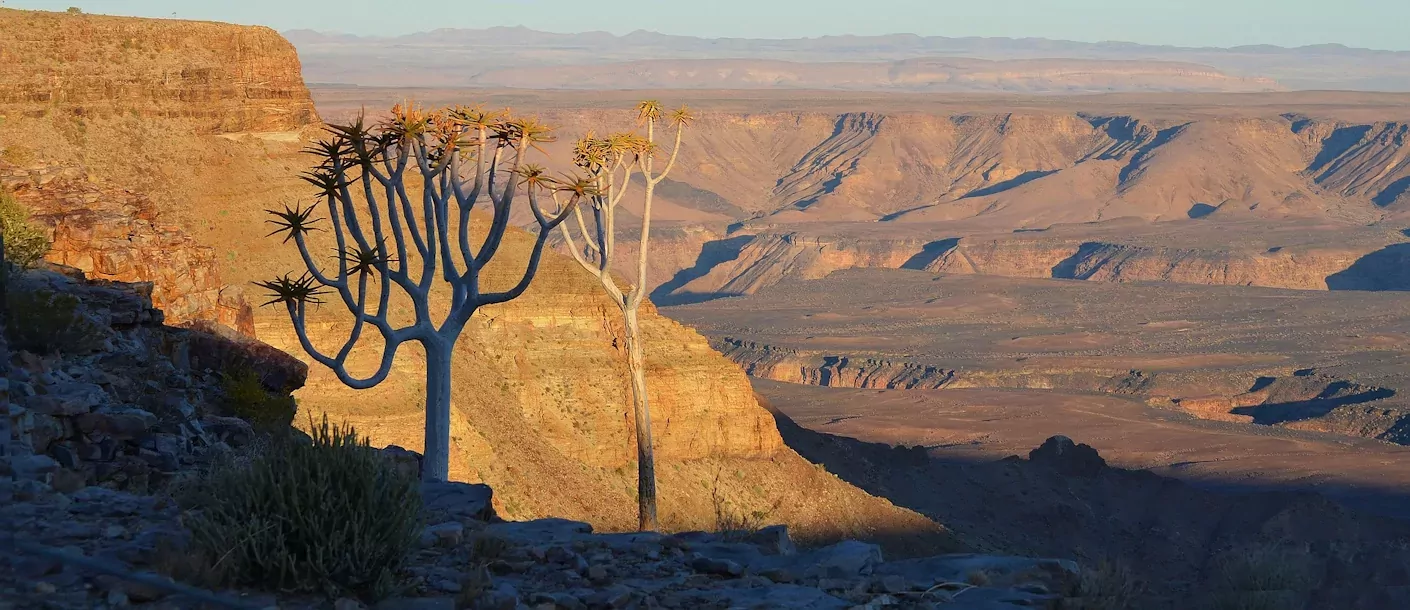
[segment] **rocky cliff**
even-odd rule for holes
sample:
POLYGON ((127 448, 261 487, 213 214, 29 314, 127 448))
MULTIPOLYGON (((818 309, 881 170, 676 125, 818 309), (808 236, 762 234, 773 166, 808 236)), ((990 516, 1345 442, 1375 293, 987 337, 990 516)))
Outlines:
POLYGON ((1410 280, 1399 266, 1406 256, 1405 235, 1389 228, 1339 226, 1309 222, 1286 224, 1260 222, 1191 220, 1159 223, 1127 220, 1057 226, 1042 230, 967 233, 963 228, 941 223, 911 226, 882 223, 823 223, 718 233, 702 230, 664 233, 653 244, 653 253, 661 253, 652 279, 657 302, 675 304, 753 293, 790 279, 816 279, 841 270, 857 268, 917 269, 950 274, 1066 279, 1102 282, 1167 282, 1210 285, 1257 286, 1311 290, 1402 290, 1410 288, 1410 280), (674 271, 668 265, 690 253, 699 253, 691 265, 674 271))
MULTIPOLYGON (((751 292, 786 277, 810 278, 850 267, 915 267, 950 272, 1117 281, 1161 281, 1316 289, 1358 287, 1384 289, 1400 284, 1366 279, 1396 265, 1410 186, 1410 157, 1402 111, 1391 108, 1280 106, 1274 97, 1262 105, 1182 108, 1102 102, 1013 100, 1011 113, 998 111, 991 102, 949 103, 924 112, 907 100, 812 102, 764 97, 731 103, 701 94, 701 119, 690 134, 669 193, 663 192, 655 212, 658 225, 673 227, 656 235, 652 282, 663 304, 751 292), (786 102, 853 109, 842 111, 777 110, 786 102)), ((571 137, 598 123, 627 129, 632 121, 621 113, 570 107, 556 97, 544 96, 545 112, 571 137)))
MULTIPOLYGON (((1185 111, 1150 105, 1066 102, 953 103, 923 111, 911 103, 870 100, 811 105, 842 106, 850 111, 797 110, 808 102, 785 104, 774 98, 731 104, 701 95, 701 118, 690 135, 674 180, 720 197, 739 210, 733 218, 759 224, 856 220, 892 220, 903 223, 947 221, 998 229, 1031 228, 1132 216, 1156 221, 1205 216, 1269 218, 1333 218, 1361 223, 1397 209, 1410 184, 1404 113, 1393 108, 1358 111, 1319 110, 1296 104, 1185 111)), ((562 108, 564 102, 555 98, 540 103, 569 136, 609 120, 629 127, 630 117, 600 111, 562 108)))
POLYGON ((213 23, 167 20, 144 20, 93 15, 0 9, 0 96, 0 116, 34 118, 57 112, 92 119, 126 116, 187 120, 206 133, 294 130, 319 120, 301 77, 300 63, 293 47, 272 29, 213 23))
POLYGON ((80 167, 41 167, 21 169, 0 162, 0 188, 12 190, 20 204, 30 211, 33 221, 48 228, 52 246, 45 260, 81 270, 94 279, 151 283, 151 298, 170 324, 185 324, 199 320, 217 322, 248 335, 254 335, 254 315, 240 288, 222 283, 212 248, 200 245, 181 229, 162 224, 152 202, 140 194, 93 183, 80 167))

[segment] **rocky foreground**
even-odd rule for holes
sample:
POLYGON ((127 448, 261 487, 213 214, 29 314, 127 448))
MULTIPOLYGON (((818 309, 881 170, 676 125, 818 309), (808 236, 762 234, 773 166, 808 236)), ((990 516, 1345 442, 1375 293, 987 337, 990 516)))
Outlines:
MULTIPOLYGON (((518 608, 568 609, 591 608, 1016 608, 1048 605, 1077 574, 1077 565, 1067 561, 957 555, 886 562, 878 546, 851 540, 807 552, 796 549, 781 525, 746 534, 680 533, 595 534, 587 523, 553 519, 524 522, 497 522, 488 508, 489 487, 452 483, 423 486, 427 523, 420 550, 411 562, 407 592, 374 605, 385 609, 518 608)), ((181 511, 168 499, 94 487, 61 494, 29 477, 24 501, 9 503, 0 513, 14 540, 97 562, 97 567, 30 552, 9 556, 0 589, 8 608, 196 607, 205 601, 161 585, 165 574, 176 571, 188 538, 181 525, 181 511), (112 574, 138 574, 141 581, 112 574)), ((220 594, 227 607, 325 608, 328 599, 230 590, 220 594)), ((361 602, 346 597, 333 604, 339 610, 365 607, 361 602)))
MULTIPOLYGON (((179 583, 200 582, 184 522, 193 514, 175 499, 218 460, 258 450, 262 432, 220 407, 229 403, 224 378, 252 370, 265 390, 278 397, 302 385, 308 369, 286 354, 219 327, 171 328, 151 305, 149 286, 94 281, 46 270, 22 275, 11 288, 68 296, 73 317, 52 330, 69 353, 44 356, 0 342, 0 359, 9 364, 0 386, 6 416, 0 419, 0 567, 0 608, 235 607, 323 608, 331 600, 238 589, 214 593, 179 583)), ((448 483, 422 485, 425 530, 399 596, 377 602, 379 608, 847 608, 903 607, 1011 608, 1049 605, 1072 587, 1080 572, 1074 562, 966 555, 886 561, 879 546, 853 540, 799 551, 782 525, 736 532, 596 534, 587 523, 553 519, 507 523, 495 515, 489 486, 448 483)), ((11 324, 45 325, 51 314, 15 308, 8 317, 11 324)), ((414 467, 415 455, 393 447, 383 452, 394 462, 414 467)), ((363 601, 337 599, 335 608, 362 608, 363 601)))

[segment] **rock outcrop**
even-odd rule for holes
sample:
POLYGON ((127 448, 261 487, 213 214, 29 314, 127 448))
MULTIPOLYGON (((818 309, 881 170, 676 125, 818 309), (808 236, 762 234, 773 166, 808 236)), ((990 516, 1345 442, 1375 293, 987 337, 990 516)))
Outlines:
POLYGON ((47 271, 33 271, 12 279, 12 292, 62 295, 74 301, 68 321, 42 312, 10 310, 7 324, 49 324, 49 331, 71 332, 81 324, 88 350, 66 354, 43 355, 17 350, 6 358, 4 428, 5 464, 0 476, 11 478, 3 491, 22 500, 44 495, 49 488, 71 492, 91 485, 143 493, 159 487, 163 481, 201 457, 251 440, 250 425, 230 417, 222 405, 222 378, 245 369, 260 371, 270 391, 287 392, 302 386, 308 368, 295 359, 244 337, 221 336, 216 329, 183 329, 164 326, 162 311, 153 308, 147 286, 71 277, 47 271))
MULTIPOLYGON (((2 334, 0 348, 7 366, 0 387, 5 409, 0 421, 0 522, 5 524, 6 552, 0 559, 0 594, 6 602, 76 610, 95 606, 183 607, 197 602, 172 579, 190 574, 192 537, 170 481, 203 475, 201 468, 243 446, 246 458, 258 451, 257 432, 248 421, 220 414, 221 377, 244 367, 260 374, 270 392, 298 389, 308 369, 291 357, 237 336, 231 339, 206 331, 165 327, 142 287, 37 271, 18 276, 12 288, 26 292, 47 291, 75 299, 74 317, 92 325, 92 353, 43 356, 20 350, 12 354, 2 334)), ((397 577, 405 582, 397 598, 381 602, 378 608, 467 608, 585 607, 696 608, 722 605, 779 608, 850 608, 857 604, 1014 609, 1054 603, 1073 589, 1081 570, 1071 561, 976 555, 944 555, 888 561, 878 545, 849 540, 799 551, 786 527, 757 525, 717 532, 594 534, 591 524, 560 519, 506 522, 498 517, 489 486, 430 482, 421 484, 424 529, 420 548, 397 577)), ((303 609, 327 607, 327 598, 248 590, 202 594, 233 603, 303 609)), ((396 465, 417 457, 396 447, 382 453, 396 465)), ((22 323, 35 312, 11 312, 10 323, 22 323)), ((337 608, 364 608, 359 601, 343 597, 337 608)))
MULTIPOLYGON (((1051 606, 1074 591, 1082 571, 1073 561, 964 554, 887 561, 880 547, 851 540, 820 548, 797 550, 786 528, 776 525, 753 532, 596 534, 588 523, 556 519, 507 523, 483 511, 487 489, 455 483, 422 486, 424 531, 421 545, 400 577, 406 581, 398 596, 375 604, 381 610, 424 608, 512 609, 521 608, 648 608, 679 609, 737 607, 804 610, 885 607, 1004 610, 1051 606)), ((186 606, 197 601, 166 586, 172 553, 192 544, 182 524, 183 511, 167 499, 96 486, 62 493, 46 491, 0 506, 0 518, 12 527, 6 532, 26 546, 1 558, 0 592, 6 599, 64 610, 88 609, 100 604, 142 607, 186 606), (38 555, 35 549, 54 550, 110 569, 113 573, 145 577, 158 584, 132 581, 110 573, 92 574, 51 555, 38 555)), ((308 610, 328 607, 332 599, 238 588, 213 596, 230 604, 308 610)), ((366 609, 362 602, 348 596, 335 601, 336 608, 366 609)))
POLYGON ((132 116, 147 119, 182 119, 205 133, 292 131, 319 121, 301 75, 301 68, 295 49, 272 29, 205 22, 137 19, 91 15, 0 9, 0 100, 0 113, 10 120, 43 116, 51 112, 92 119, 132 116))
POLYGON ((199 320, 215 322, 254 336, 254 314, 241 289, 222 283, 212 248, 200 245, 181 229, 163 224, 152 202, 143 195, 93 182, 81 167, 51 167, 17 168, 0 162, 0 187, 11 190, 36 223, 48 228, 52 246, 45 260, 80 270, 96 279, 151 283, 151 300, 171 324, 185 324, 199 320))

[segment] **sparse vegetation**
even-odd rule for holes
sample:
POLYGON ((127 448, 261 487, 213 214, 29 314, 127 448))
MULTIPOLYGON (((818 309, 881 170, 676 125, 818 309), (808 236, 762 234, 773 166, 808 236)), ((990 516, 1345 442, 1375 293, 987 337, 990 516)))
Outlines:
POLYGON ((335 260, 320 262, 308 240, 324 219, 314 218, 315 207, 298 205, 271 212, 276 233, 297 246, 306 271, 257 283, 270 292, 269 305, 284 305, 304 347, 313 360, 333 370, 342 382, 353 389, 370 389, 389 377, 398 349, 408 342, 420 343, 426 355, 426 424, 422 478, 447 481, 449 474, 451 367, 454 349, 466 324, 480 307, 514 300, 524 293, 535 276, 550 234, 566 218, 583 194, 572 194, 565 208, 552 217, 543 214, 537 200, 544 192, 558 192, 563 184, 530 160, 541 144, 552 140, 551 129, 537 120, 461 107, 428 112, 412 104, 394 106, 391 119, 371 127, 361 117, 351 124, 330 126, 330 137, 307 150, 319 159, 318 165, 304 175, 330 213, 328 220, 336 240, 335 260), (525 191, 539 230, 526 268, 518 281, 503 292, 484 292, 480 274, 499 252, 510 223, 513 199, 525 191), (324 354, 310 342, 305 324, 308 304, 318 304, 332 292, 354 318, 349 337, 334 355, 324 354), (348 372, 346 363, 368 326, 379 334, 384 351, 379 368, 366 378, 348 372), (471 238, 472 210, 489 198, 493 215, 483 241, 471 238), (397 300, 415 304, 413 322, 404 326, 393 315, 392 287, 398 289, 397 300), (425 188, 423 195, 409 196, 407 188, 425 188), (448 304, 447 311, 433 313, 433 305, 448 304))
POLYGON ((0 187, 0 231, 3 235, 4 243, 4 259, 10 264, 22 269, 30 268, 48 253, 50 245, 46 232, 32 223, 29 211, 20 204, 11 193, 0 187))
POLYGON ((421 501, 415 479, 398 473, 392 464, 381 458, 351 426, 330 424, 325 415, 320 425, 310 425, 312 442, 302 442, 289 435, 276 437, 263 452, 245 464, 227 466, 212 473, 207 497, 199 499, 199 513, 189 522, 196 556, 216 560, 204 573, 217 574, 231 583, 285 591, 321 592, 331 595, 357 594, 374 600, 395 593, 399 586, 399 572, 419 538, 421 501))
POLYGON ((246 367, 225 374, 222 380, 222 389, 224 393, 223 405, 231 415, 244 419, 260 430, 267 431, 276 431, 288 428, 295 418, 297 407, 295 399, 289 395, 279 395, 269 392, 264 386, 256 372, 246 367))
POLYGON ((48 290, 25 288, 11 285, 5 290, 6 321, 5 334, 13 348, 41 354, 87 354, 102 347, 104 337, 97 324, 83 314, 77 297, 48 290))
POLYGON ((504 538, 483 532, 479 532, 470 536, 470 562, 471 568, 461 582, 461 590, 456 599, 456 608, 475 608, 486 593, 494 587, 493 577, 489 567, 491 563, 504 557, 511 548, 510 542, 504 538))
POLYGON ((711 499, 715 519, 714 530, 729 539, 741 539, 760 530, 769 525, 770 519, 782 502, 776 502, 771 508, 759 510, 744 510, 726 497, 726 493, 720 487, 720 477, 718 472, 711 488, 711 499))
MULTIPOLYGON (((0 159, 12 164, 22 167, 28 165, 34 161, 35 157, 34 151, 27 147, 12 143, 0 148, 0 159)), ((0 125, 4 125, 4 117, 0 117, 0 125)))
POLYGON ((573 194, 568 206, 560 202, 556 213, 573 213, 578 231, 576 239, 571 224, 559 224, 568 251, 583 269, 594 275, 623 316, 624 337, 633 401, 633 415, 638 461, 639 530, 658 530, 656 481, 649 405, 645 377, 644 343, 639 322, 639 310, 648 290, 649 242, 655 189, 666 179, 676 164, 686 127, 696 118, 685 105, 668 114, 657 100, 644 100, 637 105, 639 121, 646 129, 645 136, 629 132, 612 134, 602 138, 590 134, 575 142, 573 162, 588 175, 565 184, 557 191, 573 194), (644 190, 635 273, 628 288, 624 290, 615 279, 613 265, 616 241, 616 209, 627 193, 637 170, 641 173, 644 190), (660 150, 656 137, 657 127, 667 124, 674 128, 674 144, 663 167, 656 166, 660 150), (581 208, 572 205, 580 200, 590 203, 592 220, 586 220, 581 208))
POLYGON ((1210 585, 1212 596, 1211 610, 1300 610, 1305 607, 1302 592, 1312 586, 1310 557, 1305 550, 1271 546, 1257 546, 1229 550, 1216 559, 1210 585))
POLYGON ((1083 569, 1064 596, 1058 606, 1063 610, 1122 610, 1133 607, 1139 597, 1144 593, 1145 587, 1128 565, 1120 561, 1102 560, 1092 567, 1083 569))

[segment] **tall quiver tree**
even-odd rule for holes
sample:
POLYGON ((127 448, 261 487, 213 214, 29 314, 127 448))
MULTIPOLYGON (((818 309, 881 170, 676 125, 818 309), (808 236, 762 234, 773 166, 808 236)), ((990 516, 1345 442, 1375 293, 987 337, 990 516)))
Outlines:
POLYGON ((656 487, 650 413, 645 376, 644 349, 638 313, 648 290, 649 242, 655 189, 675 167, 685 129, 694 117, 685 106, 667 115, 658 101, 648 100, 637 105, 639 121, 645 129, 645 136, 635 133, 616 133, 603 138, 590 134, 575 143, 574 161, 588 176, 572 183, 563 183, 554 193, 558 214, 574 214, 579 235, 575 237, 569 223, 560 226, 567 248, 582 267, 598 278, 605 291, 622 311, 632 395, 638 462, 639 527, 645 531, 658 529, 656 487), (634 277, 628 277, 631 284, 625 291, 613 277, 617 227, 617 208, 627 194, 637 171, 643 175, 644 193, 637 258, 630 267, 634 277), (657 128, 664 123, 674 129, 672 148, 664 167, 657 169, 657 128), (580 201, 590 203, 591 223, 576 203, 580 201))
POLYGON ((370 128, 361 117, 351 124, 330 126, 329 137, 307 150, 321 161, 303 177, 317 188, 317 203, 270 211, 277 229, 273 233, 295 243, 307 271, 296 277, 290 274, 257 284, 271 291, 270 304, 285 305, 303 349, 317 362, 331 369, 343 383, 355 389, 370 389, 387 379, 399 348, 408 341, 422 344, 426 358, 426 416, 423 479, 443 481, 449 477, 451 365, 453 351, 464 327, 479 307, 511 301, 524 293, 537 272, 548 234, 568 217, 580 197, 593 193, 580 189, 558 199, 560 211, 551 217, 540 213, 539 193, 561 187, 528 159, 539 143, 550 141, 549 129, 535 120, 459 107, 427 113, 410 104, 393 107, 391 118, 370 128), (481 274, 500 251, 517 191, 525 191, 540 229, 520 281, 505 291, 482 291, 481 274), (309 340, 307 311, 331 291, 353 316, 350 334, 339 350, 330 356, 309 340), (379 367, 368 377, 350 374, 345 364, 369 326, 380 335, 383 346, 379 367), (319 261, 308 240, 324 220, 313 218, 318 203, 324 203, 335 246, 335 258, 319 261), (485 199, 493 213, 482 238, 472 238, 473 211, 485 199), (393 287, 411 304, 412 316, 393 316, 393 287))

